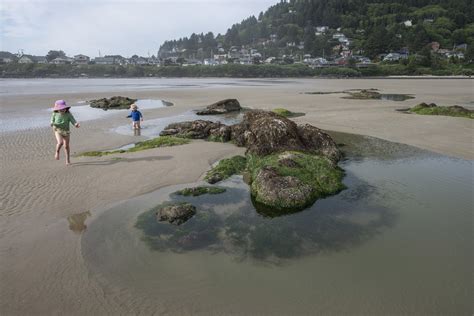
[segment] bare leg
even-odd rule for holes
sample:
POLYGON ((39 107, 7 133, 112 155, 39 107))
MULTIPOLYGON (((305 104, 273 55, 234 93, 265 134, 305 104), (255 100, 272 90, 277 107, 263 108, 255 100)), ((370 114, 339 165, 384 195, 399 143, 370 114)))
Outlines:
POLYGON ((57 141, 55 155, 55 159, 58 160, 60 159, 59 154, 61 148, 63 144, 63 137, 57 132, 55 132, 55 136, 57 141))
POLYGON ((140 121, 137 121, 136 126, 137 124, 137 129, 141 129, 140 121))
POLYGON ((70 163, 70 148, 69 144, 70 140, 70 136, 65 136, 64 138, 63 136, 64 144, 64 148, 66 156, 66 165, 69 165, 70 163))

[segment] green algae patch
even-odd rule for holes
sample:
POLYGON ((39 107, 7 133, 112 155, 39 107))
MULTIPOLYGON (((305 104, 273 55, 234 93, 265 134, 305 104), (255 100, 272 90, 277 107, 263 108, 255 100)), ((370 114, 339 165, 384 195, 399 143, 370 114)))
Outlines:
POLYGON ((374 99, 381 99, 381 94, 373 89, 361 89, 363 90, 351 92, 349 91, 344 92, 350 95, 342 98, 347 99, 357 99, 361 100, 374 99))
POLYGON ((234 157, 221 160, 215 167, 208 171, 204 179, 206 181, 212 184, 220 181, 226 179, 235 174, 239 174, 245 169, 247 161, 246 157, 240 156, 234 156, 234 157))
POLYGON ((135 147, 128 149, 127 152, 133 152, 150 149, 161 147, 167 147, 187 144, 191 141, 190 140, 176 137, 166 136, 161 136, 159 137, 145 141, 136 143, 135 147))
POLYGON ((342 182, 344 175, 343 170, 336 166, 336 167, 326 158, 319 156, 298 152, 287 152, 280 154, 274 154, 263 157, 252 155, 248 156, 247 168, 251 175, 251 193, 255 203, 275 209, 285 211, 301 210, 314 203, 317 199, 338 193, 346 187, 342 182))
POLYGON ((135 152, 150 149, 161 147, 167 147, 188 144, 191 140, 182 138, 169 136, 162 136, 146 141, 136 143, 134 147, 126 150, 102 151, 94 151, 84 152, 78 156, 95 157, 99 157, 114 154, 120 153, 135 152))
POLYGON ((271 111, 281 116, 289 118, 292 117, 297 117, 306 115, 304 113, 300 113, 292 112, 284 108, 276 108, 271 111))
POLYGON ((187 188, 174 192, 178 195, 189 196, 198 196, 206 194, 220 194, 226 192, 225 188, 216 187, 204 186, 197 186, 199 187, 187 188))
POLYGON ((474 119, 474 111, 465 108, 457 105, 451 106, 438 106, 432 102, 431 104, 421 103, 410 109, 407 111, 409 112, 422 115, 438 115, 443 116, 462 117, 474 119))

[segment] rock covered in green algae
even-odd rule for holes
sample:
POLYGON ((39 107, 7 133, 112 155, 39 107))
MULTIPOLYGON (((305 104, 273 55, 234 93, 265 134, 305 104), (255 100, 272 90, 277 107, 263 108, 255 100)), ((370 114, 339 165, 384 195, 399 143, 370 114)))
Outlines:
POLYGON ((360 89, 362 90, 351 92, 353 91, 345 91, 345 93, 347 93, 351 96, 344 97, 342 98, 351 99, 381 99, 381 94, 374 89, 360 89))
POLYGON ((255 111, 246 112, 241 123, 233 125, 231 139, 239 146, 247 147, 249 154, 255 154, 261 156, 287 151, 298 151, 311 153, 326 156, 336 164, 342 156, 336 144, 329 135, 316 127, 308 124, 302 125, 298 125, 293 121, 272 112, 255 110, 255 111))
POLYGON ((218 164, 207 173, 204 180, 211 184, 213 184, 228 178, 235 174, 239 174, 245 169, 247 161, 245 157, 241 156, 234 156, 234 157, 221 160, 218 164))
POLYGON ((127 109, 129 108, 131 104, 135 103, 138 99, 133 99, 126 97, 118 96, 114 96, 110 98, 104 98, 90 101, 90 106, 96 108, 100 108, 104 110, 113 109, 127 109))
POLYGON ((173 136, 182 138, 195 139, 209 139, 207 140, 226 142, 230 140, 230 134, 231 130, 229 126, 226 125, 219 122, 215 122, 203 120, 195 120, 169 124, 161 133, 160 131, 160 136, 173 136))
POLYGON ((450 106, 438 106, 433 103, 427 104, 423 102, 408 110, 410 112, 423 115, 439 115, 443 116, 464 117, 474 119, 474 111, 465 108, 461 106, 456 105, 450 106))
POLYGON ((319 156, 298 152, 286 152, 279 154, 275 154, 264 157, 254 156, 249 157, 247 167, 252 175, 251 186, 251 192, 255 201, 269 207, 279 210, 302 209, 314 203, 318 198, 337 193, 346 187, 342 183, 344 172, 340 169, 334 166, 329 159, 319 156))
POLYGON ((199 187, 187 188, 183 189, 176 192, 174 192, 178 195, 189 196, 198 196, 206 194, 218 194, 226 192, 225 188, 216 187, 204 186, 197 186, 199 187))
POLYGON ((172 224, 179 225, 185 222, 189 219, 196 214, 196 208, 192 204, 188 203, 176 203, 174 204, 165 204, 158 207, 156 211, 156 217, 158 221, 167 221, 172 224))

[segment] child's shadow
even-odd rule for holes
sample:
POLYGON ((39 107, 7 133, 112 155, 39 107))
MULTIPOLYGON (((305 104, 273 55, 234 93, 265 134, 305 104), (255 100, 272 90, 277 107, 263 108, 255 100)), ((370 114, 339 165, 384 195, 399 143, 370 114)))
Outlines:
POLYGON ((124 162, 129 163, 141 161, 153 161, 168 160, 173 158, 173 156, 156 156, 158 157, 154 157, 132 158, 128 158, 118 157, 107 160, 96 161, 84 162, 80 162, 72 163, 71 166, 81 166, 85 165, 100 166, 111 165, 124 162))

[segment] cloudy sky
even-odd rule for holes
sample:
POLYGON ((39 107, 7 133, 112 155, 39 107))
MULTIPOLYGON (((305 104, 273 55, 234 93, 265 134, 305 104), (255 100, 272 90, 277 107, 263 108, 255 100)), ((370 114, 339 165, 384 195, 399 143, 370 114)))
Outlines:
POLYGON ((230 26, 252 15, 257 15, 279 1, 275 0, 80 0, 0 0, 0 50, 14 52, 23 49, 25 54, 46 55, 49 50, 64 50, 69 57, 81 53, 93 57, 98 56, 100 49, 101 55, 120 54, 126 57, 136 54, 146 56, 156 54, 159 47, 165 40, 176 39, 198 33, 212 31, 215 35, 225 33, 230 26))

